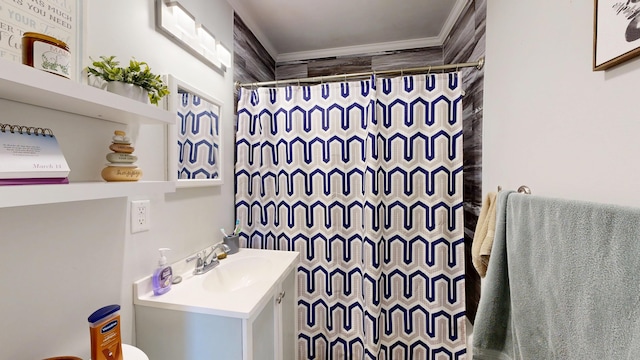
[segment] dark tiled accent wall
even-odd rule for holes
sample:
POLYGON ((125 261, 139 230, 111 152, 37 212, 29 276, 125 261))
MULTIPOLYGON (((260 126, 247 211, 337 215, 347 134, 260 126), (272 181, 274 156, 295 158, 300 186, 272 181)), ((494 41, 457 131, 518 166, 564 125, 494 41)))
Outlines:
MULTIPOLYGON (((484 56, 485 40, 486 0, 475 0, 470 2, 442 47, 423 48, 347 56, 276 63, 238 16, 235 16, 234 41, 234 76, 236 82, 249 82, 291 79, 361 72, 401 69, 465 62, 473 62, 484 56)), ((467 316, 474 323, 480 293, 480 279, 471 262, 471 245, 482 201, 482 140, 483 72, 475 69, 461 69, 465 94, 463 105, 464 161, 464 198, 465 228, 467 316)))
POLYGON ((429 66, 432 65, 442 65, 442 49, 439 47, 433 47, 429 48, 422 48, 407 50, 391 52, 384 54, 377 54, 372 57, 372 70, 376 71, 391 70, 404 69, 429 66))
POLYGON ((427 48, 393 51, 379 52, 371 54, 365 54, 349 56, 333 57, 289 62, 277 63, 276 72, 276 77, 278 80, 335 75, 353 73, 388 70, 403 69, 442 64, 442 48, 438 47, 427 48))
POLYGON ((275 80, 275 61, 266 50, 251 31, 237 14, 234 14, 234 82, 238 82, 243 83, 275 80))

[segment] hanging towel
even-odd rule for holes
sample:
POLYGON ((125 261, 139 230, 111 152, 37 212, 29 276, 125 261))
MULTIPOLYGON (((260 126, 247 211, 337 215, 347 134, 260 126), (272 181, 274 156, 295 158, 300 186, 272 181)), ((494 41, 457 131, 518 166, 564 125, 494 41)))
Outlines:
POLYGON ((488 268, 474 328, 473 359, 479 360, 562 359, 638 359, 640 355, 640 282, 637 277, 640 270, 640 209, 546 198, 530 195, 501 192, 498 196, 496 236, 491 261, 488 268))
POLYGON ((486 196, 479 216, 474 235, 472 246, 472 262, 479 275, 484 278, 485 277, 493 243, 495 234, 496 214, 496 193, 490 191, 486 196))

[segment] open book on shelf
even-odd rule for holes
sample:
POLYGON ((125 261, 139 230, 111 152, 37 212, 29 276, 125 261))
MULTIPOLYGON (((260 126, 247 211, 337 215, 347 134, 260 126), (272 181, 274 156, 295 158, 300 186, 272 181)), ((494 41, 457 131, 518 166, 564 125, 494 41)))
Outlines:
POLYGON ((68 183, 68 177, 70 169, 55 137, 50 129, 24 126, 18 125, 0 124, 0 185, 37 184, 53 184, 68 183))

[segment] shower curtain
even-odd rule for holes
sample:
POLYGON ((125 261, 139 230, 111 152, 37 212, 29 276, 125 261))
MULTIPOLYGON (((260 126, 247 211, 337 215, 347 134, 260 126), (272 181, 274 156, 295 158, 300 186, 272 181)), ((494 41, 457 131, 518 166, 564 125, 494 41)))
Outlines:
POLYGON ((274 88, 242 89, 238 99, 236 183, 236 211, 242 225, 241 242, 246 247, 300 251, 302 260, 298 269, 298 359, 464 359, 466 352, 462 178, 461 82, 459 73, 432 74, 315 85, 274 88))
POLYGON ((219 177, 219 146, 220 142, 219 129, 219 107, 206 101, 197 95, 182 91, 180 97, 177 113, 179 119, 178 144, 178 179, 214 179, 219 177))

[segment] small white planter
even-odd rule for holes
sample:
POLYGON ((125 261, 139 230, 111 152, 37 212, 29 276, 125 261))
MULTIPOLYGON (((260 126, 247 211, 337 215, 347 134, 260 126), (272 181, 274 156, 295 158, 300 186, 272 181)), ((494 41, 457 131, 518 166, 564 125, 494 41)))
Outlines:
POLYGON ((107 91, 114 93, 145 103, 149 103, 148 92, 140 86, 128 83, 117 81, 109 81, 106 86, 107 91))

